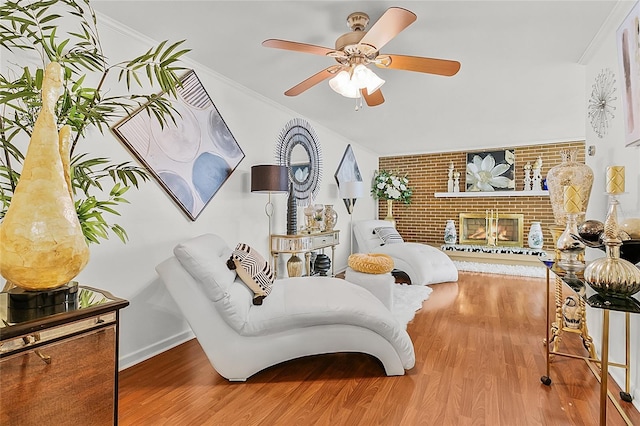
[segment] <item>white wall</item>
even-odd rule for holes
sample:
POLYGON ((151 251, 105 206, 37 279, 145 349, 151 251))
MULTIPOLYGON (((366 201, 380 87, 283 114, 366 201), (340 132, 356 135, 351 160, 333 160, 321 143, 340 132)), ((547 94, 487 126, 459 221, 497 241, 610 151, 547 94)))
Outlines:
MULTIPOLYGON (((275 146, 280 131, 289 120, 300 117, 296 113, 279 106, 195 63, 185 63, 194 69, 246 156, 195 222, 189 220, 155 181, 143 184, 140 190, 131 189, 125 196, 131 203, 118 208, 123 217, 114 220, 127 230, 130 240, 125 246, 114 236, 98 245, 91 245, 91 261, 76 279, 82 284, 102 289, 129 301, 131 305, 121 311, 120 346, 121 368, 125 368, 178 344, 192 336, 190 329, 157 276, 154 267, 172 254, 173 247, 179 242, 193 236, 208 232, 219 234, 232 246, 242 241, 252 245, 267 257, 268 237, 268 221, 263 209, 269 196, 250 192, 250 169, 253 164, 275 164, 275 146)), ((341 244, 337 247, 335 265, 337 271, 345 268, 349 249, 349 216, 338 193, 334 175, 347 145, 351 144, 365 182, 369 182, 377 165, 377 156, 366 148, 310 121, 318 136, 324 165, 321 187, 316 203, 334 204, 339 216, 336 228, 341 230, 341 244)), ((103 46, 111 64, 142 54, 156 43, 119 27, 108 19, 99 17, 103 46)), ((93 130, 78 146, 92 154, 108 156, 116 162, 136 160, 110 132, 104 136, 93 130)), ((273 219, 273 232, 286 233, 286 194, 276 194, 271 197, 275 207, 273 219)), ((353 219, 374 218, 377 205, 370 196, 358 200, 353 219)), ((124 94, 125 87, 111 83, 111 91, 124 94)), ((300 207, 299 224, 304 219, 300 207)), ((3 67, 9 61, 4 57, 3 67)))
MULTIPOLYGON (((619 3, 584 59, 586 70, 585 92, 588 101, 595 78, 604 69, 609 68, 615 75, 617 82, 614 117, 608 133, 601 138, 594 132, 588 120, 586 124, 586 144, 596 146, 596 156, 587 157, 587 164, 594 170, 594 182, 586 218, 604 221, 606 216, 608 201, 605 190, 606 166, 625 165, 626 179, 626 193, 619 197, 623 214, 640 216, 640 147, 625 147, 622 96, 622 72, 619 65, 615 35, 617 29, 630 10, 633 3, 619 3)), ((636 402, 640 396, 638 385, 640 381, 640 340, 637 333, 640 322, 640 315, 631 315, 631 393, 634 397, 634 405, 639 406, 636 402)), ((610 362, 625 363, 624 314, 612 312, 610 316, 610 362)), ((587 312, 589 331, 594 340, 599 356, 602 339, 602 311, 589 308, 587 312)), ((610 368, 611 373, 620 386, 624 389, 624 370, 619 368, 610 368)), ((603 252, 595 249, 587 249, 587 258, 592 259, 603 256, 603 252)), ((584 112, 586 116, 587 109, 585 104, 584 112)))

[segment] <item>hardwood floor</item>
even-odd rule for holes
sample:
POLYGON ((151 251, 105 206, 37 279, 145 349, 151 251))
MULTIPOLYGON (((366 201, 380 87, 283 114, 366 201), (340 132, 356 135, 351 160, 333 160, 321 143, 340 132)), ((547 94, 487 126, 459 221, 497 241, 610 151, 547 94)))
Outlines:
MULTIPOLYGON (((262 371, 243 383, 231 383, 218 376, 195 339, 120 373, 119 421, 121 425, 477 425, 597 425, 599 417, 599 384, 583 360, 556 356, 551 365, 552 386, 541 385, 540 378, 545 372, 545 280, 541 279, 461 272, 459 282, 433 285, 434 291, 408 327, 416 351, 416 366, 404 376, 386 377, 377 359, 361 354, 331 354, 294 360, 262 371)), ((587 356, 578 335, 564 333, 563 348, 587 356)), ((624 421, 609 400, 607 415, 607 425, 625 425, 624 421)), ((640 425, 640 415, 631 404, 620 401, 633 423, 640 425)), ((619 391, 610 379, 612 392, 617 396, 619 391)))

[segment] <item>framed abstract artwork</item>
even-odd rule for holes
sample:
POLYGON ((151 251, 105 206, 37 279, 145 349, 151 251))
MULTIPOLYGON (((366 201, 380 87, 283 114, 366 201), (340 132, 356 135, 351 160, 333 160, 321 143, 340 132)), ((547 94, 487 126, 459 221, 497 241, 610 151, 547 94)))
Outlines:
POLYGON ((511 149, 495 151, 467 153, 466 176, 466 192, 472 192, 511 191, 515 190, 515 151, 511 149))
POLYGON ((622 90, 623 117, 625 133, 625 142, 626 146, 640 146, 640 3, 636 2, 635 6, 631 10, 616 32, 620 69, 622 76, 621 86, 622 90))
POLYGON ((196 219, 244 158, 245 154, 237 142, 193 70, 181 78, 182 87, 177 88, 177 98, 170 101, 179 115, 174 113, 175 123, 170 120, 162 126, 154 117, 140 110, 113 126, 112 131, 153 176, 161 186, 192 221, 196 219))
MULTIPOLYGON (((349 143, 346 148, 338 167, 334 175, 339 189, 341 184, 341 183, 355 181, 362 182, 362 178, 355 155, 349 143)), ((343 200, 348 210, 349 208, 349 200, 343 200)), ((351 201, 355 205, 355 199, 351 201)))

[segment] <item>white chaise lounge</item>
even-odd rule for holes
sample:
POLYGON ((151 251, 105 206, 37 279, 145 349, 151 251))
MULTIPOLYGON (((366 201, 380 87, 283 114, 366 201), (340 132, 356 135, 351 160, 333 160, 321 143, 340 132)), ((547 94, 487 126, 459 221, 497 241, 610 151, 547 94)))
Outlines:
POLYGON ((395 269, 402 271, 407 274, 414 285, 425 285, 446 282, 458 281, 458 271, 453 262, 447 255, 437 248, 424 244, 408 242, 385 244, 374 232, 375 228, 392 226, 389 221, 379 220, 362 220, 354 222, 353 228, 354 235, 357 245, 353 252, 368 253, 382 253, 393 257, 395 269))
POLYGON ((156 269, 190 326, 212 365, 221 376, 233 381, 243 381, 266 367, 292 359, 309 355, 342 352, 357 352, 369 354, 380 360, 387 375, 402 375, 416 363, 413 344, 403 325, 399 324, 388 309, 372 294, 363 288, 340 279, 327 277, 309 277, 287 278, 276 280, 270 293, 260 305, 252 305, 253 294, 226 264, 232 250, 220 237, 213 234, 205 234, 176 245, 173 256, 159 264, 156 269))

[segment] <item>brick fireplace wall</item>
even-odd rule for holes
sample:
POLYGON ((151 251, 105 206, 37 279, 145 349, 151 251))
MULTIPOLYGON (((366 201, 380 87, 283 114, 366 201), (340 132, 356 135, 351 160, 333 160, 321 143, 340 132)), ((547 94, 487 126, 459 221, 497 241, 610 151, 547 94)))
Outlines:
MULTIPOLYGON (((485 214, 486 210, 498 209, 501 214, 524 213, 524 246, 527 246, 526 240, 531 222, 540 221, 544 234, 544 249, 551 249, 553 244, 549 227, 554 226, 554 220, 549 196, 494 197, 489 196, 474 198, 435 198, 434 193, 447 191, 447 174, 449 165, 452 160, 456 171, 460 171, 460 190, 464 191, 465 185, 466 151, 386 157, 379 158, 379 168, 407 174, 413 191, 412 204, 393 203, 393 214, 399 231, 407 241, 417 242, 439 245, 443 243, 444 227, 448 219, 453 219, 459 236, 459 213, 485 214)), ((496 151, 502 149, 514 149, 516 160, 515 166, 516 190, 522 190, 524 177, 523 167, 527 162, 534 163, 538 156, 542 157, 543 165, 541 174, 544 179, 549 169, 561 162, 560 151, 564 149, 577 149, 577 161, 585 162, 585 141, 573 142, 487 149, 487 151, 496 151)), ((379 217, 383 218, 387 213, 386 202, 380 201, 378 207, 379 217)))

